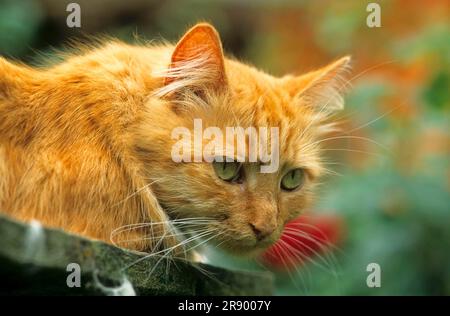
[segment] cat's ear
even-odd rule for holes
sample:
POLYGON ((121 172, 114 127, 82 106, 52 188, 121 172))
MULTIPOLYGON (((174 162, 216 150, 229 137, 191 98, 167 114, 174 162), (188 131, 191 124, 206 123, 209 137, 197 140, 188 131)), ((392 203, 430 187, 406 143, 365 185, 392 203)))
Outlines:
POLYGON ((175 92, 180 89, 189 88, 196 90, 208 89, 212 88, 219 89, 226 85, 226 77, 225 73, 223 52, 220 38, 218 33, 212 25, 205 23, 199 23, 186 32, 186 33, 177 44, 172 54, 170 64, 164 80, 164 90, 171 92, 175 92))
POLYGON ((287 80, 287 86, 291 94, 303 105, 310 106, 322 113, 330 113, 344 109, 344 101, 343 96, 349 83, 344 79, 350 68, 351 57, 346 56, 322 68, 299 77, 291 78, 287 80))

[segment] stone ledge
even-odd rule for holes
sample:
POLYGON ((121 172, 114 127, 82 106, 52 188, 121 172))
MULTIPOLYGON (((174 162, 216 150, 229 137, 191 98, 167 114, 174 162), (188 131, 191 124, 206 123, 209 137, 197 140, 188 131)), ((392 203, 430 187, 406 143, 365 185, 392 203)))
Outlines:
POLYGON ((232 271, 203 264, 194 264, 180 260, 162 260, 158 263, 159 258, 146 258, 141 254, 118 248, 99 241, 91 240, 66 233, 60 230, 44 228, 37 223, 25 224, 0 215, 0 295, 151 295, 271 295, 273 290, 273 279, 271 274, 258 272, 232 271), (81 288, 69 288, 65 282, 69 274, 66 270, 69 263, 78 263, 81 268, 81 288))

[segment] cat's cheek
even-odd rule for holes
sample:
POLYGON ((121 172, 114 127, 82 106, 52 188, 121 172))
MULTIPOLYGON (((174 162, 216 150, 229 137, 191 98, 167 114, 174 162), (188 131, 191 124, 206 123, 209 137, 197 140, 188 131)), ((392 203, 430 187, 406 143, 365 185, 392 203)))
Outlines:
POLYGON ((282 199, 281 206, 282 211, 281 212, 280 217, 281 215, 281 222, 283 226, 287 224, 290 220, 292 220, 296 218, 304 212, 308 205, 307 201, 302 197, 300 198, 299 198, 282 199))
POLYGON ((288 216, 285 221, 284 224, 285 225, 290 221, 296 218, 305 212, 304 211, 303 207, 302 209, 298 208, 300 209, 289 210, 291 211, 288 214, 288 216))

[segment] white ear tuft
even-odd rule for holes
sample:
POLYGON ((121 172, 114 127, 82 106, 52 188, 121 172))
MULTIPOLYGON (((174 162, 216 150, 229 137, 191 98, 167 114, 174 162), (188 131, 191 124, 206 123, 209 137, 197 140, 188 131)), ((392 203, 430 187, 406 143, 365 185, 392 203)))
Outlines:
POLYGON ((349 71, 351 58, 346 56, 321 69, 320 69, 312 74, 307 74, 312 77, 311 81, 298 93, 298 97, 303 103, 314 107, 318 112, 326 115, 342 109, 344 108, 344 100, 343 96, 345 92, 349 87, 349 82, 345 80, 345 76, 349 71))
POLYGON ((174 49, 169 67, 164 74, 164 86, 158 92, 159 96, 171 94, 186 88, 201 90, 210 88, 219 89, 226 84, 226 79, 224 67, 224 59, 221 42, 218 32, 210 24, 204 23, 199 23, 185 33, 174 49))

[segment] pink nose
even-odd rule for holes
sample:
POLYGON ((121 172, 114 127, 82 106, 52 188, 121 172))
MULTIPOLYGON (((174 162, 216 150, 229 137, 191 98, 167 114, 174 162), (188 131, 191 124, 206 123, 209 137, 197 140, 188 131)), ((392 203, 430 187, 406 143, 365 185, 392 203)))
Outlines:
POLYGON ((255 235, 257 240, 260 241, 271 235, 275 229, 275 227, 271 225, 267 224, 258 225, 253 223, 249 223, 250 226, 255 235))

